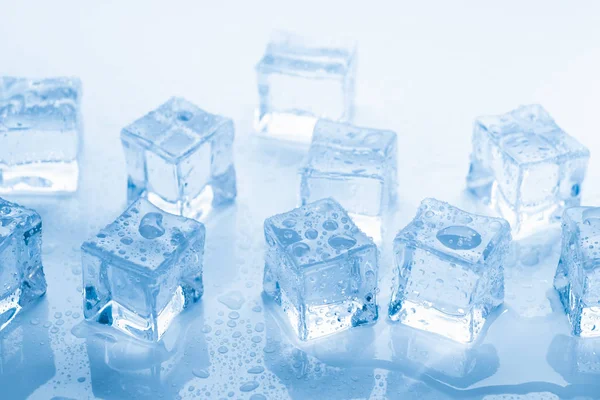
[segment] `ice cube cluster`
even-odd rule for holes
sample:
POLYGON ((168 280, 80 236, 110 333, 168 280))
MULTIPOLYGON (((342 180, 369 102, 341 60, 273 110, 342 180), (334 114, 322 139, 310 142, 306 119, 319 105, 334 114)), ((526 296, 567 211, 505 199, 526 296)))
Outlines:
MULTIPOLYGON (((264 223, 266 245, 263 288, 299 340, 313 339, 378 322, 379 270, 383 223, 397 210, 397 134, 390 130, 352 125, 357 48, 352 44, 311 41, 288 34, 276 34, 257 66, 259 103, 256 113, 256 133, 280 143, 304 144, 309 147, 301 175, 299 207, 267 218, 264 223)), ((513 235, 523 236, 547 228, 562 217, 562 252, 554 282, 575 336, 600 336, 600 269, 599 264, 600 208, 579 206, 590 151, 562 130, 541 106, 532 104, 497 117, 480 117, 475 121, 468 190, 489 206, 490 217, 472 213, 431 197, 423 200, 414 219, 399 231, 393 243, 394 282, 387 313, 391 321, 468 344, 480 338, 492 314, 504 301, 504 269, 511 268, 508 256, 513 235)), ((120 216, 81 245, 84 318, 111 327, 135 338, 153 342, 161 340, 177 316, 200 300, 203 290, 205 223, 236 200, 237 186, 233 155, 234 125, 231 118, 206 112, 182 97, 174 97, 121 130, 127 177, 127 205, 120 216)), ((79 175, 79 150, 82 133, 80 80, 72 78, 25 79, 0 77, 0 195, 37 195, 76 192, 79 175)), ((9 325, 17 314, 46 292, 41 251, 42 220, 36 212, 0 198, 0 331, 9 325)))

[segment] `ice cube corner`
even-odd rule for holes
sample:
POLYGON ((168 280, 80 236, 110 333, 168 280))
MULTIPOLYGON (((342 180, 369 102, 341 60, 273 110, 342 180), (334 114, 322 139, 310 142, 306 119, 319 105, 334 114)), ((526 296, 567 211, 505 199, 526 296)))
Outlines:
POLYGON ((234 125, 231 119, 206 112, 183 98, 173 97, 161 106, 124 128, 120 134, 126 158, 128 175, 128 201, 133 201, 139 197, 146 198, 158 207, 170 213, 196 219, 204 219, 216 208, 225 206, 233 202, 237 194, 236 177, 233 159, 234 125))
POLYGON ((46 282, 42 264, 42 220, 37 212, 0 198, 0 286, 1 290, 0 299, 0 330, 4 329, 22 309, 26 308, 46 292, 46 282))
POLYGON ((259 105, 256 111, 255 122, 256 131, 262 136, 298 144, 309 145, 317 118, 326 118, 334 120, 348 121, 352 118, 354 106, 354 85, 356 70, 356 46, 353 42, 336 39, 320 40, 299 36, 288 32, 275 32, 267 46, 266 51, 256 67, 258 83, 259 105))
POLYGON ((82 93, 79 78, 63 77, 40 79, 31 79, 20 77, 0 77, 0 194, 35 195, 69 193, 77 191, 79 172, 79 159, 82 131, 82 123, 80 106, 82 93))
POLYGON ((263 285, 264 291, 283 311, 296 335, 302 340, 314 339, 356 326, 372 324, 378 319, 377 301, 378 250, 373 241, 356 227, 344 209, 334 200, 329 198, 320 200, 285 213, 273 216, 265 220, 264 228, 267 245, 263 285))
POLYGON ((504 301, 504 264, 511 240, 510 226, 506 220, 469 213, 436 199, 424 199, 421 204, 414 219, 398 233, 394 241, 395 276, 392 296, 389 307, 389 318, 415 328, 439 334, 460 342, 466 343, 474 341, 480 333, 489 314, 504 301))
POLYGON ((194 220, 166 213, 153 205, 145 199, 140 198, 129 206, 115 221, 108 225, 92 238, 82 244, 83 306, 85 319, 108 325, 136 338, 154 342, 160 340, 176 316, 199 300, 204 291, 202 278, 205 235, 204 225, 194 220))
POLYGON ((480 117, 475 120, 473 136, 473 148, 467 182, 468 190, 482 201, 489 204, 503 217, 508 220, 517 236, 525 236, 559 219, 564 209, 580 204, 581 190, 589 158, 588 149, 563 131, 540 105, 529 105, 520 107, 504 115, 480 117))
POLYGON ((558 293, 572 328, 572 332, 575 336, 588 337, 600 337, 600 278, 600 244, 600 207, 573 207, 565 210, 562 220, 562 231, 561 254, 554 281, 554 286, 558 293))

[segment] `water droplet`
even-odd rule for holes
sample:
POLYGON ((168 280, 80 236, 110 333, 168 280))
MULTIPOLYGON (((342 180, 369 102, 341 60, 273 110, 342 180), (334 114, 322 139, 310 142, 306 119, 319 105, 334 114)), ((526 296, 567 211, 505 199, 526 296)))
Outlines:
POLYGON ((318 231, 314 229, 310 228, 306 230, 305 235, 306 238, 312 240, 316 239, 318 236, 318 231))
POLYGON ((332 235, 328 240, 329 245, 334 249, 341 250, 348 249, 352 247, 356 244, 356 239, 349 236, 343 235, 332 235))
POLYGON ((120 242, 126 245, 131 245, 133 243, 133 239, 129 237, 125 237, 121 238, 120 242))
POLYGON ((162 225, 163 215, 159 213, 152 212, 146 214, 141 220, 139 226, 139 232, 141 236, 147 239, 154 239, 164 235, 165 231, 164 227, 162 225))
POLYGON ((242 293, 238 291, 232 291, 218 297, 218 301, 225 305, 232 310, 240 310, 245 301, 245 299, 242 293))
POLYGON ((221 346, 217 349, 219 353, 224 354, 228 352, 230 350, 225 346, 221 346))
POLYGON ((433 211, 429 210, 425 212, 425 217, 430 218, 434 216, 436 214, 433 211))
POLYGON ((445 246, 454 250, 469 250, 475 248, 480 245, 482 240, 480 234, 471 228, 464 226, 449 226, 438 231, 436 238, 445 246))
POLYGON ((205 369, 196 369, 196 368, 192 370, 192 372, 195 376, 199 378, 204 379, 208 378, 210 376, 209 372, 205 369))
POLYGON ((600 225, 600 207, 593 207, 595 208, 590 208, 583 211, 582 217, 584 224, 589 225, 600 225))
POLYGON ((292 249, 293 254, 297 257, 301 257, 305 255, 310 252, 310 247, 305 243, 301 242, 295 244, 292 249))
POLYGON ((239 390, 243 392, 249 392, 255 390, 259 385, 259 383, 255 381, 251 381, 245 383, 240 386, 239 390))
POLYGON ((255 366, 248 369, 247 372, 251 374, 259 374, 263 373, 265 369, 261 366, 255 366))
POLYGON ((291 228, 295 226, 296 224, 296 220, 289 218, 285 220, 281 223, 286 227, 291 228))
POLYGON ((336 230, 338 227, 338 223, 332 220, 326 220, 322 225, 325 230, 332 231, 336 230))

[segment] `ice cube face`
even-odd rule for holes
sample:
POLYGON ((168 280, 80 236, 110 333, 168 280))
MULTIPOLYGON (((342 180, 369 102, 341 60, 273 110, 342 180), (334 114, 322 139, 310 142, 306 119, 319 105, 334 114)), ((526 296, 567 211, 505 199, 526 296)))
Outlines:
POLYGON ((158 108, 123 129, 121 133, 121 138, 126 157, 128 173, 128 201, 133 201, 139 197, 144 197, 160 208, 170 213, 196 219, 205 219, 215 209, 231 203, 236 197, 236 177, 233 161, 234 124, 232 120, 221 116, 207 113, 184 99, 174 97, 158 108))
POLYGON ((343 43, 339 41, 325 41, 317 42, 288 33, 278 32, 272 38, 263 57, 256 67, 258 80, 259 106, 256 112, 255 128, 261 136, 309 146, 317 118, 326 118, 334 120, 348 121, 352 118, 354 105, 354 85, 356 66, 356 51, 354 43, 343 43))
POLYGON ((361 229, 377 240, 381 237, 382 218, 396 202, 397 186, 397 141, 395 132, 361 127, 325 120, 319 120, 315 127, 306 165, 301 171, 301 182, 300 195, 302 206, 326 197, 332 197, 342 205, 361 229))
POLYGON ((473 342, 479 334, 490 312, 502 303, 504 298, 504 265, 511 239, 510 225, 503 219, 470 214, 439 200, 425 199, 421 204, 414 220, 398 233, 394 242, 394 250, 396 269, 394 289, 389 307, 389 318, 412 327, 439 334, 463 343, 473 342))
POLYGON ((335 200, 327 198, 267 219, 264 226, 267 249, 263 284, 265 293, 273 298, 288 318, 294 331, 302 341, 328 335, 352 327, 374 323, 379 318, 376 301, 378 262, 378 251, 372 240, 358 229, 343 208, 335 200))
POLYGON ((582 185, 585 176, 590 151, 562 130, 539 104, 520 107, 504 115, 478 118, 475 123, 473 137, 473 149, 467 183, 468 189, 476 196, 496 209, 511 225, 516 235, 524 236, 544 227, 551 222, 558 221, 565 208, 579 205, 582 185))
POLYGON ((577 336, 586 337, 600 337, 600 274, 600 247, 598 243, 600 239, 600 207, 574 207, 566 210, 563 215, 562 224, 562 242, 561 255, 554 282, 555 288, 558 292, 572 327, 572 333, 577 336))
POLYGON ((82 131, 80 112, 81 84, 77 78, 53 78, 38 80, 9 77, 0 77, 0 194, 52 194, 73 192, 77 190, 78 182, 78 161, 82 131))
POLYGON ((204 225, 194 220, 166 213, 141 197, 112 223, 104 228, 93 238, 82 244, 83 283, 84 293, 83 306, 86 319, 111 326, 131 336, 148 341, 159 341, 175 317, 200 299, 203 292, 202 272, 205 235, 204 225))
POLYGON ((46 282, 43 270, 41 254, 42 238, 42 220, 36 212, 0 198, 0 331, 6 327, 22 309, 27 307, 46 292, 46 282))

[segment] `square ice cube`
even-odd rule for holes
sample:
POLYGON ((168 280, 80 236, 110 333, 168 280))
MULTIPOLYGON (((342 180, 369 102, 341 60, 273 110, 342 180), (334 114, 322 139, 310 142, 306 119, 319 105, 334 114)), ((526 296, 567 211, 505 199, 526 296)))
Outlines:
POLYGON ((313 339, 356 326, 375 323, 378 316, 376 301, 378 262, 378 251, 373 241, 356 227, 344 209, 334 199, 323 199, 288 212, 268 218, 264 225, 267 248, 263 285, 265 293, 273 298, 287 316, 294 331, 301 340, 313 339))
POLYGON ((511 225, 517 235, 524 236, 553 221, 557 221, 565 208, 579 205, 582 184, 585 176, 590 151, 562 130, 539 104, 520 107, 504 115, 478 118, 475 123, 473 137, 473 149, 467 183, 468 188, 475 196, 492 205, 511 225))
POLYGON ((489 313, 504 301, 504 264, 511 238, 510 227, 506 220, 468 213, 439 200, 425 198, 412 222, 399 232, 394 241, 394 253, 396 268, 394 290, 389 307, 389 318, 412 327, 439 334, 460 342, 472 342, 480 332, 489 313))
POLYGON ((363 231, 377 240, 381 237, 382 218, 396 201, 397 187, 396 179, 397 171, 397 141, 395 132, 361 127, 325 120, 319 120, 315 127, 306 165, 301 171, 301 185, 300 192, 301 204, 304 205, 326 197, 332 197, 344 207, 354 221, 363 231))
POLYGON ((82 244, 84 315, 86 319, 109 325, 134 337, 151 341, 159 341, 174 318, 193 303, 197 302, 203 293, 202 268, 205 237, 204 225, 194 220, 166 213, 141 197, 112 223, 104 228, 93 238, 82 244))
POLYGON ((46 283, 42 265, 41 253, 42 239, 42 220, 36 212, 0 198, 0 330, 4 329, 20 310, 26 307, 39 297, 46 293, 46 283))
POLYGON ((325 40, 317 41, 282 32, 278 32, 273 35, 264 55, 256 67, 258 82, 259 106, 256 112, 256 131, 264 137, 278 139, 308 145, 310 142, 314 126, 318 117, 346 121, 352 119, 354 104, 354 85, 356 66, 356 49, 354 43, 344 43, 338 40, 325 40))
POLYGON ((236 178, 233 160, 234 125, 231 119, 221 116, 207 113, 185 99, 174 97, 158 108, 123 129, 121 133, 121 138, 126 157, 128 173, 128 198, 130 202, 141 196, 146 198, 160 208, 170 213, 196 219, 206 218, 212 209, 232 203, 236 196, 236 178))
POLYGON ((0 77, 0 194, 51 194, 77 191, 78 182, 78 161, 82 131, 80 112, 81 84, 77 78, 53 78, 37 80, 9 77, 0 77))
POLYGON ((554 286, 558 292, 572 327, 572 334, 583 337, 600 337, 600 247, 598 243, 600 239, 600 207, 573 207, 564 211, 562 222, 562 242, 561 255, 554 282, 554 286))

